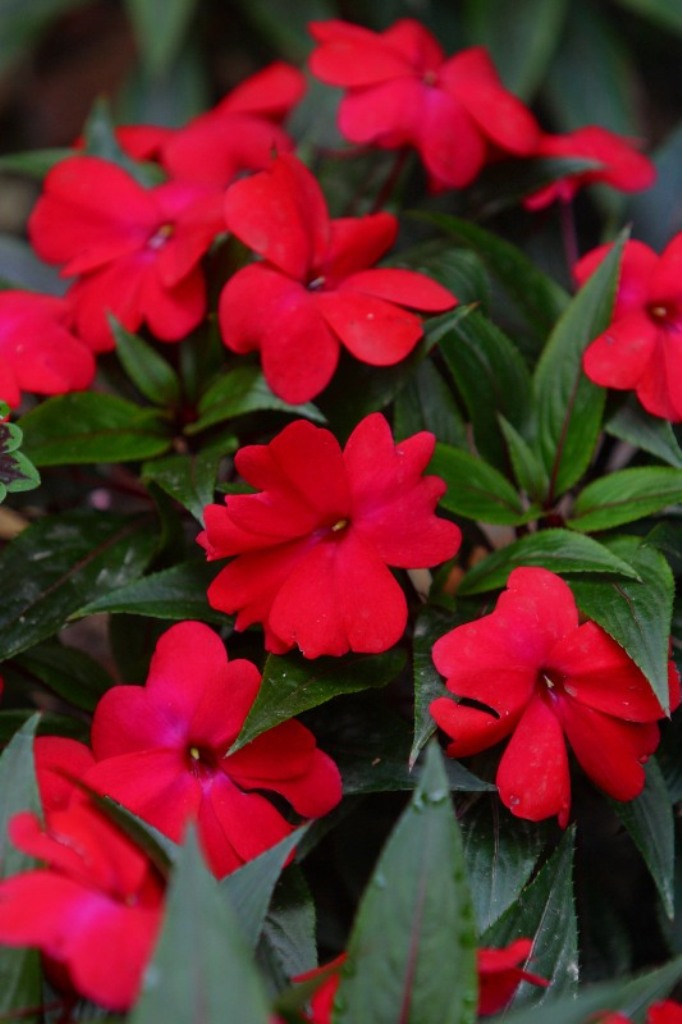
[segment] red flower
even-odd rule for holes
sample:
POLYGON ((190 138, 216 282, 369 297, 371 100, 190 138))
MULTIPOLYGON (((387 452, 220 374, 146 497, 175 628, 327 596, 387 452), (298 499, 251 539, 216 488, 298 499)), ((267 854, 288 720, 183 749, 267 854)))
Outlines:
MULTIPOLYGON (((459 697, 476 703, 477 707, 439 697, 429 708, 438 725, 453 739, 447 753, 456 757, 474 754, 511 736, 498 768, 497 783, 502 802, 518 817, 536 821, 556 814, 564 827, 570 811, 570 785, 565 736, 589 778, 616 800, 631 800, 641 792, 645 781, 642 764, 655 749, 660 735, 656 723, 663 713, 644 676, 621 647, 593 622, 580 623, 571 589, 557 576, 542 568, 515 568, 492 614, 454 629, 436 642, 432 653, 438 671, 447 676, 447 688, 459 697)), ((669 676, 672 706, 679 704, 679 680, 671 662, 669 676)))
POLYGON ((163 884, 146 856, 108 821, 84 801, 75 801, 65 810, 54 810, 44 831, 35 815, 25 813, 15 816, 10 823, 10 836, 16 847, 44 862, 44 867, 11 877, 0 883, 0 944, 40 948, 47 959, 49 973, 58 983, 64 980, 78 993, 112 1010, 125 1010, 137 996, 144 967, 149 959, 161 920, 163 884))
POLYGON ((622 137, 599 126, 588 126, 563 135, 542 135, 533 156, 583 158, 599 165, 595 168, 570 174, 539 190, 524 200, 524 206, 531 210, 542 209, 555 201, 570 202, 582 186, 597 183, 604 183, 625 192, 638 191, 650 187, 655 180, 656 170, 652 162, 622 137))
POLYGON ((550 984, 547 980, 526 971, 520 966, 529 958, 532 948, 532 940, 523 938, 515 941, 503 949, 479 949, 477 955, 477 964, 479 983, 478 1014, 485 1015, 496 1013, 505 1007, 522 981, 544 987, 550 984))
POLYGON ((172 129, 155 126, 130 126, 117 129, 117 137, 127 152, 137 159, 155 159, 176 179, 203 183, 221 189, 229 184, 243 171, 264 170, 271 164, 273 153, 289 152, 293 147, 292 141, 278 124, 299 100, 305 91, 305 78, 297 69, 283 62, 276 62, 238 85, 212 110, 195 118, 184 128, 172 129))
MULTIPOLYGON (((671 241, 660 256, 642 242, 630 241, 625 246, 612 321, 608 328, 589 345, 583 356, 583 367, 587 376, 597 384, 623 390, 634 389, 642 405, 651 414, 674 421, 682 421, 682 350, 679 339, 682 328, 682 233, 671 241)), ((574 270, 577 281, 583 285, 609 252, 611 245, 604 245, 590 252, 577 263, 574 270)))
MULTIPOLYGON (((662 1002, 654 1004, 649 1008, 646 1019, 646 1024, 682 1024, 682 1004, 667 1000, 662 1002)), ((598 1024, 632 1024, 631 1019, 620 1013, 613 1013, 599 1019, 598 1024)))
POLYGON ((95 157, 75 157, 59 163, 46 178, 44 191, 29 221, 30 236, 37 253, 49 263, 64 264, 62 275, 78 278, 68 295, 73 302, 76 330, 96 352, 115 347, 106 316, 109 311, 128 329, 135 332, 145 321, 156 336, 165 341, 178 341, 200 323, 206 309, 205 286, 199 263, 222 226, 219 202, 200 185, 169 183, 146 190, 120 167, 95 157))
POLYGON ((306 657, 386 650, 398 641, 408 620, 404 593, 387 567, 416 568, 437 564, 455 555, 462 537, 457 526, 434 515, 434 507, 446 488, 440 477, 422 475, 433 452, 434 437, 425 431, 395 445, 385 418, 377 413, 367 417, 354 429, 343 452, 331 432, 300 420, 289 425, 267 445, 246 447, 236 454, 236 466, 243 479, 261 489, 259 494, 229 496, 226 507, 211 504, 205 511, 206 531, 198 538, 212 559, 238 555, 218 576, 207 592, 211 605, 229 613, 237 612, 236 629, 243 629, 255 622, 264 623, 267 650, 282 653, 297 644, 306 657))
POLYGON ((113 798, 178 842, 188 821, 196 818, 200 840, 212 870, 220 878, 270 847, 292 831, 293 827, 260 791, 273 792, 286 799, 301 816, 316 817, 328 813, 341 798, 341 780, 332 759, 317 749, 313 735, 297 721, 290 720, 263 734, 233 755, 227 753, 237 736, 258 692, 261 677, 253 664, 244 660, 229 662, 223 644, 210 628, 197 622, 183 622, 166 631, 157 645, 146 686, 115 686, 106 693, 97 705, 92 728, 92 747, 98 763, 85 775, 85 782, 113 798))
POLYGON ((87 388, 95 375, 95 360, 89 347, 70 331, 71 308, 65 299, 9 289, 0 293, 0 399, 15 408, 20 404, 22 391, 51 395, 87 388))
POLYGON ((488 158, 500 151, 519 156, 529 156, 538 142, 539 130, 530 110, 503 86, 487 52, 481 46, 467 49, 448 59, 433 36, 418 21, 403 19, 381 34, 340 20, 312 23, 309 30, 320 45, 309 58, 312 72, 324 82, 347 89, 339 110, 339 128, 352 143, 372 143, 387 149, 414 146, 423 161, 433 190, 466 186, 473 181, 488 158))
POLYGON ((393 365, 408 356, 423 334, 421 319, 401 306, 437 313, 453 307, 458 301, 449 291, 421 274, 401 269, 369 269, 394 244, 398 221, 386 212, 361 218, 330 219, 321 190, 312 174, 295 157, 283 156, 273 162, 270 170, 236 183, 227 192, 225 210, 228 228, 265 260, 240 270, 227 284, 220 298, 219 315, 223 340, 228 347, 241 354, 260 348, 265 376, 273 391, 288 402, 299 403, 315 397, 329 382, 337 365, 341 343, 359 360, 377 366, 393 365))

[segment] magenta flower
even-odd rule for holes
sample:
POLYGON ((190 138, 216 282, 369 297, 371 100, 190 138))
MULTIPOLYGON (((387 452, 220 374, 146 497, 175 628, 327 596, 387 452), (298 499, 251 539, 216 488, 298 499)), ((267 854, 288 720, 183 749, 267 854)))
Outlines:
POLYGON ((147 190, 120 167, 95 157, 75 157, 59 163, 46 177, 44 190, 29 221, 30 238, 38 254, 49 263, 62 264, 62 276, 77 278, 68 295, 73 307, 76 331, 94 351, 105 351, 115 347, 106 312, 110 312, 128 329, 135 332, 144 322, 162 341, 178 341, 199 324, 206 311, 205 283, 199 262, 223 227, 219 200, 203 186, 170 182, 147 190))
POLYGON ((341 20, 312 23, 308 28, 319 45, 310 58, 310 70, 325 83, 347 89, 339 110, 339 128, 349 141, 392 149, 407 146, 415 148, 424 163, 433 191, 467 186, 474 180, 488 159, 501 153, 527 157, 534 151, 540 131, 531 112, 503 85, 486 50, 475 46, 447 59, 436 39, 417 21, 403 18, 381 34, 341 20))
MULTIPOLYGON (((656 748, 660 736, 656 722, 664 715, 644 675, 620 646, 592 621, 580 625, 576 604, 568 585, 556 575, 542 568, 516 568, 511 574, 493 613, 454 629, 434 644, 433 657, 437 670, 447 677, 447 688, 464 703, 438 697, 429 708, 437 724, 452 738, 446 752, 455 757, 472 755, 509 738, 496 775, 501 801, 516 815, 534 822, 556 814, 563 828, 570 813, 570 784, 566 739, 588 777, 613 798, 624 801, 636 797, 645 785, 642 764, 656 748)), ((679 704, 679 679, 671 661, 668 673, 672 708, 679 704)))
POLYGON ((269 170, 238 182, 228 190, 225 202, 226 223, 230 230, 264 259, 241 270, 229 280, 220 297, 219 318, 224 343, 236 353, 260 350, 265 377, 275 393, 294 405, 315 397, 329 382, 335 370, 342 344, 361 362, 377 366, 393 365, 406 357, 424 334, 421 318, 403 307, 438 313, 456 306, 458 300, 447 290, 420 273, 399 269, 377 269, 372 266, 394 244, 398 221, 386 212, 360 218, 330 219, 321 190, 312 174, 296 158, 284 155, 273 162, 269 170))
POLYGON ((333 761, 316 747, 314 736, 299 722, 290 720, 265 733, 232 755, 227 752, 239 733, 259 689, 261 675, 253 664, 244 660, 229 661, 224 646, 212 629, 197 622, 184 622, 171 627, 159 640, 145 686, 114 686, 98 703, 93 722, 92 745, 97 764, 85 774, 85 782, 115 799, 174 840, 181 841, 187 822, 195 819, 202 847, 212 871, 220 878, 267 849, 290 833, 293 827, 263 793, 274 793, 287 800, 302 817, 318 817, 330 811, 341 798, 341 779, 333 761))
MULTIPOLYGON (((649 246, 637 241, 629 241, 625 246, 612 320, 608 328, 589 345, 583 356, 583 367, 587 376, 596 384, 621 390, 634 390, 643 407, 653 415, 677 422, 682 421, 682 350, 679 339, 682 328, 682 234, 677 234, 659 257, 649 246)), ((583 285, 610 251, 611 245, 604 245, 587 254, 574 266, 576 281, 583 285)))
POLYGON ((65 299, 16 290, 0 291, 0 398, 13 408, 20 404, 22 392, 52 395, 87 388, 95 376, 95 360, 90 347, 73 333, 70 326, 72 317, 71 307, 65 299))
POLYGON ((395 444, 385 418, 376 412, 359 422, 342 451, 333 434, 301 419, 289 425, 267 445, 246 447, 236 454, 236 467, 243 478, 261 491, 257 494, 229 496, 225 506, 211 505, 205 509, 206 531, 198 538, 211 559, 236 556, 212 584, 207 595, 212 606, 237 615, 236 628, 243 629, 255 622, 263 623, 267 650, 281 653, 297 645, 306 657, 345 654, 348 650, 374 653, 388 649, 400 639, 408 619, 405 594, 388 567, 415 568, 435 565, 455 555, 462 537, 457 525, 436 517, 433 511, 446 486, 439 477, 422 475, 431 457, 435 441, 427 431, 395 444))

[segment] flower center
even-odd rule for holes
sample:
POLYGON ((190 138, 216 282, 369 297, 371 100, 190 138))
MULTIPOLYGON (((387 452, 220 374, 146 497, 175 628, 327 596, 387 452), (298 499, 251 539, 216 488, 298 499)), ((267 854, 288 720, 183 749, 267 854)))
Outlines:
POLYGON ((218 759, 215 753, 211 748, 193 744, 188 747, 186 752, 188 768, 193 775, 200 778, 206 778, 214 775, 218 766, 218 759))
POLYGON ((313 291, 321 290, 325 287, 326 279, 323 275, 319 275, 309 282, 307 286, 308 290, 313 291))
POLYGON ((430 70, 425 71, 422 79, 424 84, 428 86, 436 86, 438 79, 438 75, 436 71, 432 69, 428 69, 430 70))
POLYGON ((332 525, 331 532, 338 533, 344 530, 349 524, 349 520, 346 518, 342 518, 332 525))
POLYGON ((682 312, 675 303, 656 302, 648 306, 648 314, 657 324, 671 328, 678 328, 682 327, 682 312))
POLYGON ((157 229, 155 233, 150 237, 147 243, 147 247, 151 249, 157 250, 163 247, 174 232, 174 225, 167 223, 157 229))

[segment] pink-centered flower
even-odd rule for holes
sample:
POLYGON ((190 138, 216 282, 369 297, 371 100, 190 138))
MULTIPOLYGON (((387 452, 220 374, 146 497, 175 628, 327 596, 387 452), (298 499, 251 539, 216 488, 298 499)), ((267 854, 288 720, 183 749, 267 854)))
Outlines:
MULTIPOLYGON (((678 234, 659 255, 641 241, 629 241, 625 246, 612 320, 604 332, 592 341, 583 355, 583 367, 587 376, 596 384, 621 390, 634 390, 643 407, 653 415, 677 422, 682 421, 682 253, 682 234, 678 234)), ((575 265, 574 274, 579 284, 583 284, 601 263, 611 249, 611 245, 603 245, 590 252, 575 265)))
MULTIPOLYGON (((456 628, 438 640, 432 651, 436 667, 447 679, 446 685, 463 703, 440 697, 431 704, 431 715, 452 740, 446 751, 453 757, 468 756, 508 739, 496 776, 501 800, 516 816, 536 821, 555 815, 563 827, 568 821, 571 794, 566 740, 589 778, 613 798, 626 802, 641 793, 645 779, 642 765, 659 743, 658 721, 664 714, 646 679, 624 650, 593 622, 580 623, 575 601, 568 585, 556 575, 542 568, 515 568, 492 614, 456 628)), ((672 708, 679 704, 679 678, 671 662, 668 673, 672 708)))
POLYGON ((70 304, 61 298, 15 290, 0 291, 0 398, 13 408, 19 406, 23 392, 51 395, 87 388, 92 382, 95 372, 95 361, 91 350, 85 342, 73 334, 70 326, 72 315, 70 304))
POLYGON ((107 321, 107 312, 112 314, 128 329, 135 332, 144 322, 161 341, 179 341, 201 322, 206 308, 205 282, 199 262, 223 227, 220 198, 199 184, 170 182, 147 190, 122 168, 99 158, 83 156, 63 160, 46 176, 44 190, 28 223, 33 246, 44 261, 62 266, 62 276, 77 278, 69 292, 77 332, 95 352, 114 348, 114 339, 107 321))
POLYGON ((334 762, 317 748, 313 734, 294 719, 265 732, 234 754, 229 754, 260 687, 260 675, 254 664, 244 660, 229 661, 223 643, 209 627, 193 621, 175 625, 159 639, 145 686, 115 686, 104 695, 97 706, 92 727, 92 747, 97 762, 84 778, 85 783, 116 800, 177 842, 181 840, 188 821, 196 821, 200 841, 212 871, 220 878, 277 843, 294 828, 264 793, 284 798, 300 815, 309 818, 327 814, 341 798, 341 780, 334 762))
POLYGON ((235 464, 242 478, 260 490, 257 494, 228 496, 225 504, 205 508, 206 531, 198 538, 212 560, 236 556, 211 585, 208 595, 211 606, 237 615, 236 629, 263 623, 267 649, 280 654, 297 645, 307 657, 387 650, 399 640, 408 619, 405 594, 387 566, 413 568, 433 566, 453 556, 460 546, 460 528, 433 513, 446 485, 438 476, 422 476, 434 450, 434 436, 424 431, 396 445, 384 416, 376 412, 359 422, 343 449, 329 431, 302 420, 290 424, 267 445, 249 446, 237 452, 235 464))
POLYGON ((435 38, 417 21, 403 18, 381 34, 337 19, 310 24, 309 28, 319 46, 310 57, 310 70, 324 82, 347 90, 339 109, 339 129, 352 142, 392 149, 407 146, 415 148, 423 161, 433 191, 470 185, 489 158, 502 153, 526 157, 534 151, 540 135, 536 121, 524 104, 504 87, 489 56, 483 47, 474 47, 447 58, 435 38))
POLYGON ((43 862, 43 867, 13 876, 0 883, 0 945, 40 948, 45 958, 47 971, 57 985, 63 985, 111 1010, 126 1010, 138 995, 142 974, 153 948, 162 916, 163 882, 146 856, 108 820, 85 801, 75 801, 63 809, 53 809, 45 829, 32 813, 17 814, 10 822, 9 836, 16 847, 43 862))
POLYGON ((524 200, 524 206, 531 210, 543 209, 554 201, 571 202, 580 188, 591 184, 602 183, 622 191, 631 192, 643 190, 651 186, 656 178, 656 169, 652 162, 624 138, 600 126, 588 126, 563 135, 542 135, 533 156, 575 158, 588 160, 596 165, 592 168, 566 175, 537 191, 524 200))
POLYGON ((128 126, 117 129, 117 137, 126 151, 136 159, 152 159, 158 161, 175 180, 196 182, 222 190, 244 171, 264 170, 269 166, 274 154, 293 150, 293 141, 279 124, 287 115, 305 92, 305 78, 299 70, 283 62, 276 62, 241 83, 210 111, 195 118, 185 127, 176 129, 153 126, 128 126))
POLYGON ((454 307, 458 300, 445 288, 419 273, 401 269, 380 269, 373 266, 395 241, 398 226, 395 218, 386 212, 359 218, 330 219, 322 192, 313 175, 294 156, 282 156, 275 160, 269 170, 235 183, 225 195, 226 226, 264 260, 239 270, 223 289, 218 310, 223 342, 236 353, 260 350, 264 374, 274 393, 295 405, 313 398, 331 381, 343 344, 358 360, 376 366, 393 365, 406 357, 424 334, 421 318, 406 308, 437 313, 454 307))

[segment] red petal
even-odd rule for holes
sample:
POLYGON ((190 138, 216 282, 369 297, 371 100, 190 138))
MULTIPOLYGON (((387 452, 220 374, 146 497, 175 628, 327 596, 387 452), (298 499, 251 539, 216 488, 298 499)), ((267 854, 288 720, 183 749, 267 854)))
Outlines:
POLYGON ((405 18, 396 22, 383 33, 383 37, 397 51, 403 54, 417 72, 422 74, 427 71, 435 71, 440 67, 445 59, 443 50, 432 34, 419 22, 413 19, 405 18))
POLYGON ((453 741, 447 747, 448 755, 456 758, 470 756, 495 745, 510 734, 518 721, 518 714, 498 716, 463 704, 458 704, 447 697, 438 698, 430 704, 429 711, 435 722, 453 741))
MULTIPOLYGON (((662 328, 658 328, 646 314, 633 312, 614 322, 588 346, 583 356, 583 369, 588 378, 599 385, 620 389, 631 389, 637 386, 650 364, 655 363, 662 328)), ((654 367, 654 372, 659 375, 658 367, 654 367)))
POLYGON ((330 224, 331 234, 325 265, 320 268, 326 279, 328 287, 334 287, 350 274, 371 266, 394 244, 398 229, 397 219, 390 214, 384 212, 359 218, 343 218, 332 220, 330 224))
POLYGON ((647 365, 636 388, 638 398, 646 410, 654 415, 676 422, 682 421, 682 355, 679 344, 679 336, 676 330, 658 331, 658 349, 647 365))
POLYGON ((388 366, 399 362, 409 354, 423 335, 423 326, 419 317, 388 302, 353 290, 350 284, 343 285, 336 291, 315 295, 316 305, 326 322, 353 356, 363 362, 376 366, 388 366))
POLYGON ((557 814, 561 828, 566 826, 570 808, 570 781, 567 754, 561 724, 554 713, 541 698, 536 697, 529 704, 519 721, 500 763, 496 778, 501 800, 515 816, 536 822, 557 814))
POLYGON ((267 67, 252 75, 239 84, 214 108, 217 113, 229 112, 230 114, 237 113, 255 114, 278 120, 282 119, 301 98, 306 90, 305 76, 296 68, 282 61, 276 61, 267 67))
POLYGON ((672 304, 677 307, 682 300, 682 237, 678 235, 665 248, 651 274, 650 297, 651 304, 672 304))
POLYGON ((381 35, 365 28, 336 19, 330 19, 323 22, 311 22, 308 27, 313 37, 321 45, 311 55, 309 64, 313 74, 329 84, 346 87, 362 86, 389 80, 399 76, 414 74, 414 69, 400 48, 394 46, 381 35))
POLYGON ((379 83, 350 93, 341 101, 338 118, 339 129, 346 138, 353 142, 362 144, 374 143, 387 148, 395 148, 409 144, 417 145, 420 121, 424 117, 425 88, 420 81, 411 77, 402 77, 379 83))
POLYGON ((435 190, 464 187, 470 184, 478 174, 486 158, 486 146, 480 127, 459 102, 445 91, 436 87, 426 90, 425 101, 418 120, 416 145, 429 175, 431 187, 435 190))
POLYGON ((352 289, 403 306, 427 312, 442 312, 455 307, 458 301, 454 295, 441 285, 421 273, 399 269, 383 269, 379 268, 358 272, 347 278, 344 284, 344 288, 352 289))
POLYGON ((93 752, 84 744, 72 739, 56 736, 36 737, 34 744, 35 765, 42 806, 46 813, 66 807, 75 793, 80 791, 73 785, 73 780, 80 780, 94 762, 93 752))
MULTIPOLYGON (((639 310, 649 303, 652 276, 659 262, 659 257, 650 247, 636 240, 627 241, 623 252, 617 294, 613 314, 613 320, 617 320, 629 313, 639 310)), ((573 270, 575 279, 581 286, 593 274, 612 248, 612 242, 592 250, 576 263, 573 270)))

